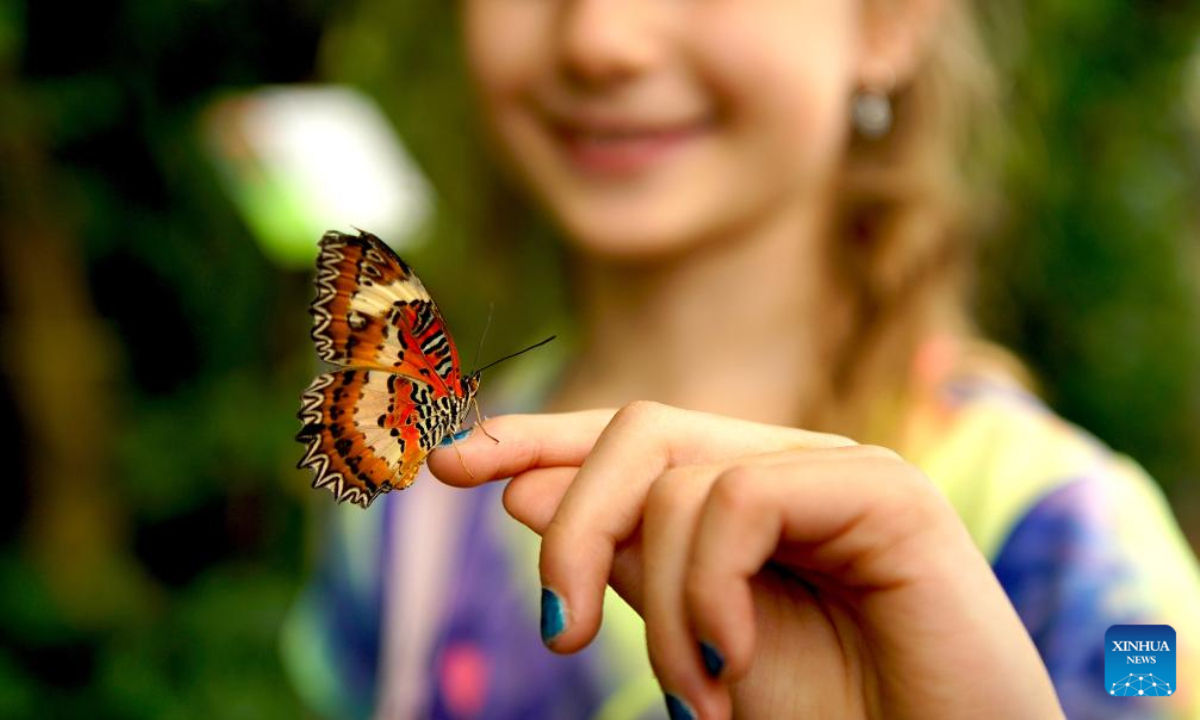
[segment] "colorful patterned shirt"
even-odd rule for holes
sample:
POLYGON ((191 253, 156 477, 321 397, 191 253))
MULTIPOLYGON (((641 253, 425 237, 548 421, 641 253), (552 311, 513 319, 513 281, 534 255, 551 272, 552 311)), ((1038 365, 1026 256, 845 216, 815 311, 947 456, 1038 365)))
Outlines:
MULTIPOLYGON (((1200 569, 1157 485, 1137 464, 1060 418, 1021 385, 1003 374, 954 372, 938 379, 910 414, 914 440, 904 454, 945 492, 993 569, 1041 653, 1068 718, 1121 718, 1200 719, 1200 569), (1113 697, 1104 688, 1104 634, 1110 625, 1169 624, 1177 631, 1177 691, 1170 697, 1113 697)), ((316 711, 331 718, 665 718, 662 695, 647 660, 640 618, 610 590, 600 636, 587 650, 569 657, 552 654, 542 646, 538 629, 537 537, 503 514, 498 483, 467 491, 444 487, 425 473, 411 489, 382 498, 368 511, 338 508, 330 522, 317 568, 285 625, 283 655, 299 691, 316 711)))

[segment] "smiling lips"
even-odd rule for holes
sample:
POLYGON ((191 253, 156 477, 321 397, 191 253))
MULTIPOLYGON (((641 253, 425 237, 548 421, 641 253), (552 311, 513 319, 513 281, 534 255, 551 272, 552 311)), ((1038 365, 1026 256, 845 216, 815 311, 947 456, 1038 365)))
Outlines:
POLYGON ((669 124, 641 124, 625 122, 565 122, 554 125, 554 133, 571 164, 585 174, 606 177, 623 177, 645 171, 666 157, 699 137, 711 127, 706 120, 669 124))

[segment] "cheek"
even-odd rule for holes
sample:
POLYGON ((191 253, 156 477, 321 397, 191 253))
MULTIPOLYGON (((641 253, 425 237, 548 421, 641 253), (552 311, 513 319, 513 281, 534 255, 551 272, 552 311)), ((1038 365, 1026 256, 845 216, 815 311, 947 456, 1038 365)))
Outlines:
POLYGON ((477 95, 483 104, 491 125, 501 131, 518 104, 523 91, 540 62, 543 14, 538 8, 546 3, 506 2, 502 0, 469 0, 463 4, 463 21, 467 67, 477 95), (505 27, 505 32, 496 32, 497 27, 505 27))
POLYGON ((551 162, 546 144, 535 117, 532 98, 547 83, 554 58, 554 19, 556 3, 545 0, 467 0, 464 4, 463 23, 467 68, 481 112, 481 125, 487 134, 495 157, 507 169, 531 184, 536 195, 544 180, 538 182, 541 169, 551 162))
POLYGON ((762 0, 739 0, 756 5, 771 5, 772 11, 752 12, 731 2, 705 17, 703 24, 694 27, 696 62, 701 65, 709 86, 726 114, 730 134, 745 151, 744 158, 760 170, 772 168, 793 178, 820 181, 840 157, 848 129, 847 96, 852 83, 852 61, 854 46, 854 18, 846 3, 762 0))

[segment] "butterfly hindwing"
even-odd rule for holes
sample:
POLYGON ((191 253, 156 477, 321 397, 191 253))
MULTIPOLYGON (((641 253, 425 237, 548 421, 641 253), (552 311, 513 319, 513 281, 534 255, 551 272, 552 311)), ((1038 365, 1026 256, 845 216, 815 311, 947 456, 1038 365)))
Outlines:
POLYGON ((419 279, 402 259, 376 236, 362 231, 356 236, 330 230, 321 240, 317 268, 318 294, 311 307, 314 320, 312 334, 318 354, 322 359, 338 365, 375 368, 407 376, 428 383, 439 393, 453 393, 460 385, 461 378, 457 350, 436 305, 419 279))
POLYGON ((319 375, 303 394, 300 416, 303 426, 296 438, 308 445, 299 467, 311 467, 315 473, 313 487, 328 487, 339 501, 351 501, 366 508, 379 494, 410 486, 428 453, 461 425, 467 403, 452 396, 437 397, 431 385, 383 371, 349 368, 319 375))

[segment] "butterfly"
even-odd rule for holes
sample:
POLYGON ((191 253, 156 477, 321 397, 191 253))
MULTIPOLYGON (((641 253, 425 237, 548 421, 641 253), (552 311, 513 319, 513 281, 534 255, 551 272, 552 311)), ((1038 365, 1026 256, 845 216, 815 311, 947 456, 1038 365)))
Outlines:
POLYGON ((314 322, 311 335, 320 358, 340 368, 317 376, 301 396, 299 439, 307 448, 297 467, 310 467, 314 472, 313 488, 327 487, 339 502, 349 501, 366 508, 381 494, 410 486, 428 454, 460 430, 479 389, 480 371, 462 372, 456 346, 433 299, 409 266, 377 236, 360 230, 357 236, 330 230, 320 239, 316 280, 317 294, 310 307, 314 322))

